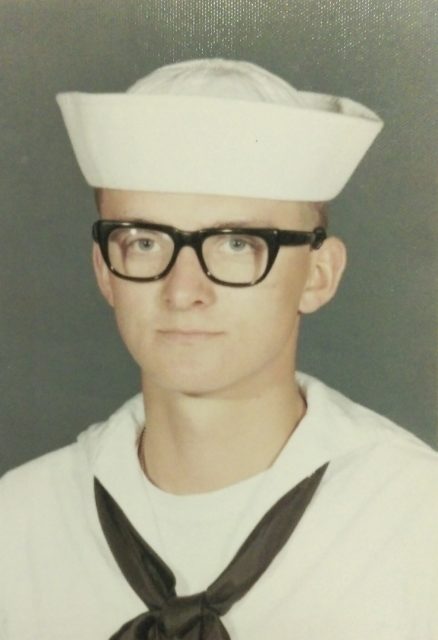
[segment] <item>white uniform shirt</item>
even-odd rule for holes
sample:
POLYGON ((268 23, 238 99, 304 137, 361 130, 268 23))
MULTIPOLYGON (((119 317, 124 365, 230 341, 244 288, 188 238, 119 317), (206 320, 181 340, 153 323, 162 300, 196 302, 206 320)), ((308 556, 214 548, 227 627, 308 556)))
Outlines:
POLYGON ((98 521, 93 494, 93 475, 97 477, 123 509, 135 528, 171 568, 176 577, 178 596, 204 590, 219 574, 266 511, 292 487, 324 463, 331 461, 312 502, 291 538, 253 588, 222 618, 232 640, 421 640, 438 640, 438 454, 412 435, 382 417, 354 403, 313 378, 299 374, 299 381, 308 402, 307 413, 269 470, 225 489, 201 495, 175 496, 161 491, 145 479, 137 459, 137 441, 145 420, 141 396, 134 397, 105 422, 91 427, 80 435, 76 443, 24 465, 6 474, 0 484, 0 640, 106 640, 126 622, 145 611, 145 606, 125 580, 111 554, 98 521))

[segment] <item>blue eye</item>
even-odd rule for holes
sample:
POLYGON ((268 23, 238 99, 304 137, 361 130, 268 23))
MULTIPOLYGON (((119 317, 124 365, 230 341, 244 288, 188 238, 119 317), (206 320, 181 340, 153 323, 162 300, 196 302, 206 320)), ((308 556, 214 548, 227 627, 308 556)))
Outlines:
POLYGON ((131 253, 143 254, 155 252, 163 250, 163 242, 158 238, 151 237, 151 235, 141 234, 143 235, 137 234, 135 235, 133 234, 126 239, 126 250, 131 253))
POLYGON ((251 246, 247 240, 240 237, 231 237, 229 240, 229 244, 231 248, 235 251, 239 252, 244 250, 251 246))
POLYGON ((135 240, 132 244, 133 248, 143 251, 150 251, 154 246, 154 241, 149 238, 143 238, 141 239, 135 240))

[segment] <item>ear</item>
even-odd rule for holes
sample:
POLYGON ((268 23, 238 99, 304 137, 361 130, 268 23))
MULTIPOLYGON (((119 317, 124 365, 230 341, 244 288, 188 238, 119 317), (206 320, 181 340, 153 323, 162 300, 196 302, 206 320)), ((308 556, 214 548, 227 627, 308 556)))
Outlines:
POLYGON ((311 264, 307 281, 300 300, 299 309, 300 313, 311 313, 317 310, 328 302, 334 297, 346 265, 346 248, 343 242, 338 238, 331 236, 327 238, 319 249, 313 251, 311 257, 311 264))
POLYGON ((110 306, 114 306, 114 298, 111 283, 111 277, 110 272, 103 259, 99 246, 94 241, 92 251, 92 258, 94 270, 99 288, 102 294, 110 306))

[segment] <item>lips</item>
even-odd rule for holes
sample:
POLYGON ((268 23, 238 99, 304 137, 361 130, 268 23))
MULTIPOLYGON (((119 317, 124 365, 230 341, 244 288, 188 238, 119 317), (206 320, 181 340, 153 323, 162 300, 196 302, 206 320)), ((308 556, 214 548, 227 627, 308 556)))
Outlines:
POLYGON ((164 337, 171 340, 185 340, 206 339, 215 337, 220 335, 222 332, 207 331, 200 329, 168 329, 164 330, 159 330, 158 333, 164 337))

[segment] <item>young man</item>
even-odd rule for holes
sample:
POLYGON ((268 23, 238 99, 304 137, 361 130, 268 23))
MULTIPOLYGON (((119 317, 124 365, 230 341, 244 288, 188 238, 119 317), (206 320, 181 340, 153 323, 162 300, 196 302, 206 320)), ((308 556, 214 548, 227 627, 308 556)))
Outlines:
POLYGON ((120 95, 61 94, 59 102, 79 162, 89 184, 95 187, 100 216, 93 228, 93 260, 99 288, 114 311, 121 336, 141 371, 142 391, 106 421, 83 432, 75 444, 11 471, 0 483, 2 639, 161 639, 210 640, 319 639, 432 640, 438 638, 438 465, 436 453, 401 428, 294 369, 301 315, 316 311, 334 296, 345 265, 345 247, 337 237, 326 237, 323 202, 332 199, 342 188, 382 125, 375 113, 349 100, 299 92, 271 73, 248 63, 219 60, 199 60, 163 67, 120 95))

